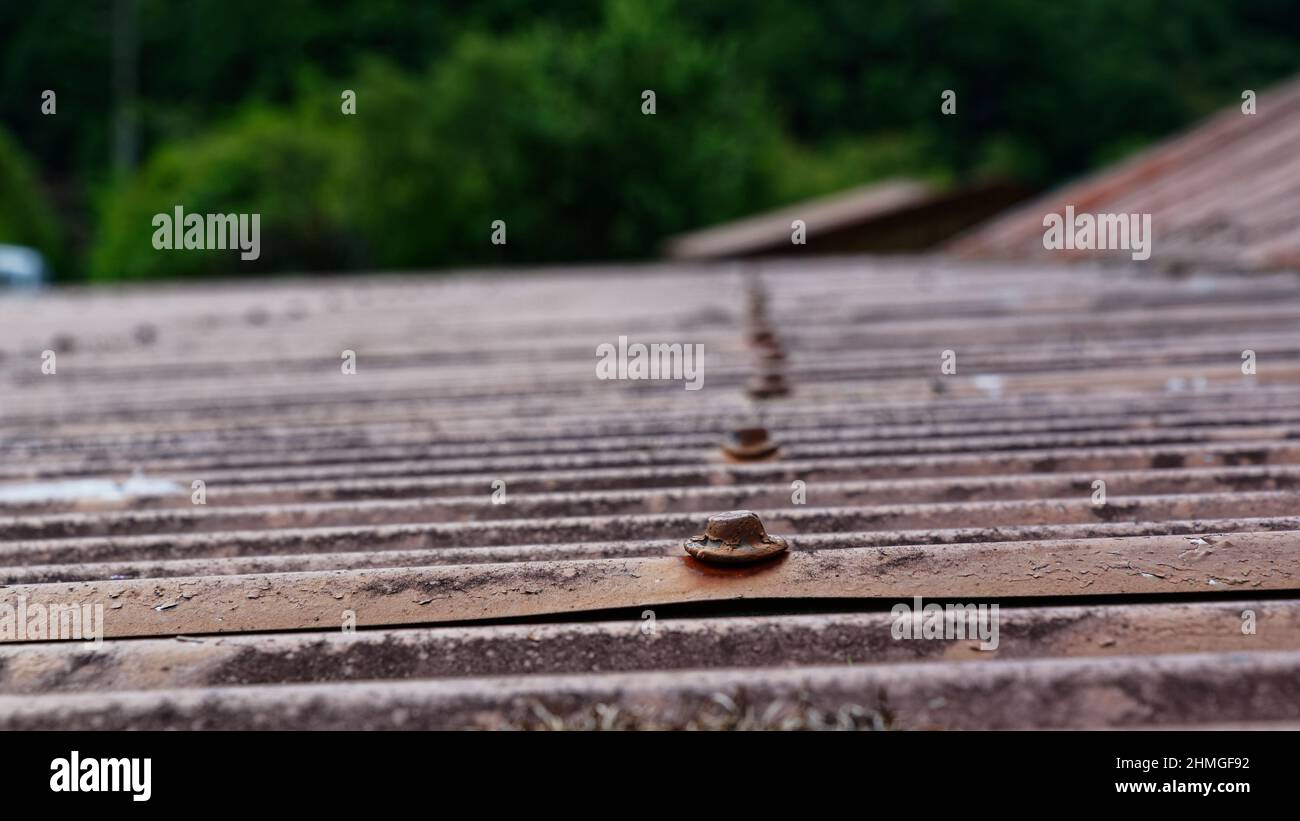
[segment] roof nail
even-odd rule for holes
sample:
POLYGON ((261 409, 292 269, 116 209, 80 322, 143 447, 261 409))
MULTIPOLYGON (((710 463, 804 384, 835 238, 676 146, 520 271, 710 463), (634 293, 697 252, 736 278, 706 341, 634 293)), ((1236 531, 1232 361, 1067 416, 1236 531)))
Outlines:
POLYGON ((779 342, 774 342, 756 345, 759 358, 768 361, 777 361, 785 359, 785 354, 779 342))
POLYGON ((710 516, 704 533, 687 540, 683 546, 687 553, 699 560, 714 563, 739 564, 755 562, 770 558, 788 550, 788 544, 785 539, 767 534, 760 518, 755 512, 747 510, 737 510, 710 516))
POLYGON ((791 391, 781 372, 769 371, 754 376, 747 386, 747 392, 750 397, 756 399, 768 399, 787 395, 791 391))
POLYGON ((723 451, 729 456, 738 460, 757 460, 769 457, 776 453, 778 446, 765 427, 748 427, 734 430, 727 436, 722 445, 723 451))

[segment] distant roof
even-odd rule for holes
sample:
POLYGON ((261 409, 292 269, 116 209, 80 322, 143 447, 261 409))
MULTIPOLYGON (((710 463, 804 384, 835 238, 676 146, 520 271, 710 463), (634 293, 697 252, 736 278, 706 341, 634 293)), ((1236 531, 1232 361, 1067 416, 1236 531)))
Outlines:
POLYGON ((1255 114, 1244 114, 1240 101, 1192 129, 1117 164, 1007 212, 953 240, 947 250, 962 257, 1010 259, 1055 258, 1063 261, 1104 257, 1116 251, 1048 251, 1043 248, 1044 218, 1073 204, 1076 213, 1151 213, 1153 239, 1151 262, 1167 267, 1300 268, 1300 77, 1257 95, 1255 114))
POLYGON ((899 179, 859 187, 840 193, 674 237, 667 244, 668 256, 680 259, 694 259, 746 254, 764 250, 776 245, 787 246, 791 244, 792 222, 803 219, 809 236, 868 220, 903 207, 919 204, 934 193, 929 185, 915 180, 899 179))
POLYGON ((670 238, 665 245, 665 255, 674 259, 716 259, 791 252, 794 220, 804 221, 809 252, 816 253, 919 250, 928 248, 1019 199, 1024 191, 999 185, 945 192, 928 183, 912 179, 893 179, 867 185, 670 238))

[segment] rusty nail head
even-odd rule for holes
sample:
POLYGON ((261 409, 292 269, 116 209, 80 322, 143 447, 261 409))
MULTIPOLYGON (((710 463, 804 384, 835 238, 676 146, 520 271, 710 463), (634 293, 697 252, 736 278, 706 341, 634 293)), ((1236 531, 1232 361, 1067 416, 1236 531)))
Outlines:
POLYGON ((788 550, 788 544, 785 539, 767 534, 760 518, 754 511, 738 510, 714 515, 709 517, 705 532, 684 542, 684 550, 696 559, 710 563, 741 564, 765 560, 788 550))
POLYGON ((765 372, 752 379, 747 387, 747 391, 750 397, 757 399, 764 399, 783 396, 789 394, 789 388, 783 376, 778 372, 765 372))
POLYGON ((769 343, 763 343, 756 346, 757 347, 760 359, 771 361, 782 360, 786 357, 779 343, 774 341, 769 343))
POLYGON ((766 458, 776 453, 778 447, 775 440, 771 438, 766 428, 762 427, 750 427, 738 429, 730 433, 724 441, 722 447, 727 456, 740 460, 756 460, 766 458))

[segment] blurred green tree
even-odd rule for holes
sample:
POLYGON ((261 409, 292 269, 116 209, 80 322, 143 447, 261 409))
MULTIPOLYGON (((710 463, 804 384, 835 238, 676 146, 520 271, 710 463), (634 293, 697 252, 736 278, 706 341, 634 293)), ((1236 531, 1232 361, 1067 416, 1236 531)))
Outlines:
POLYGON ((357 84, 361 114, 348 124, 356 129, 347 178, 352 216, 382 266, 413 266, 434 263, 570 260, 646 256, 666 234, 749 212, 772 202, 767 168, 780 131, 756 84, 736 67, 734 48, 697 39, 673 20, 670 2, 614 0, 600 29, 566 35, 549 25, 504 37, 466 36, 425 74, 409 79, 392 70, 373 66, 357 84), (500 218, 508 227, 506 246, 489 245, 490 224, 500 218), (655 92, 655 114, 642 112, 642 95, 647 90, 655 92))
POLYGON ((502 37, 468 35, 426 71, 412 76, 386 63, 370 63, 348 87, 356 92, 357 115, 342 115, 337 84, 316 81, 290 113, 258 110, 202 138, 174 142, 159 150, 131 182, 113 187, 100 203, 102 229, 91 263, 96 278, 176 276, 280 270, 334 270, 352 267, 390 268, 645 256, 669 233, 750 212, 774 201, 768 168, 779 145, 779 127, 755 86, 734 70, 730 50, 696 40, 673 22, 668 1, 614 0, 599 30, 568 37, 548 26, 502 37), (150 218, 177 205, 189 212, 261 212, 263 256, 253 264, 221 252, 157 252, 151 246, 150 218), (506 222, 506 245, 489 243, 494 220, 506 222), (656 93, 656 113, 642 113, 642 93, 656 93))
POLYGON ((269 271, 312 271, 343 267, 363 257, 359 242, 343 222, 335 184, 344 146, 334 130, 312 127, 308 115, 253 109, 229 125, 205 137, 172 143, 154 153, 140 173, 106 191, 100 199, 100 232, 91 255, 91 276, 95 279, 123 279, 177 276, 233 275, 269 271), (260 213, 260 259, 243 262, 235 252, 224 250, 155 250, 152 244, 154 214, 171 212, 179 204, 186 213, 260 213))

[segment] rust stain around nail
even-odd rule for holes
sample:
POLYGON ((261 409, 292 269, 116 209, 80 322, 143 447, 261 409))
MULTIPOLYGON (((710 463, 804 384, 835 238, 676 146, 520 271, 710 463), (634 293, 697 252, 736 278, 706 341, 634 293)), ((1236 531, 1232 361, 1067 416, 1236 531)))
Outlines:
POLYGON ((771 572, 780 567, 792 554, 786 550, 768 559, 747 563, 717 563, 698 559, 690 555, 680 556, 681 562, 694 573, 708 578, 724 578, 730 580, 771 572))
POLYGON ((765 459, 775 455, 778 448, 778 444, 764 427, 747 427, 732 431, 723 441, 722 448, 725 454, 733 459, 744 461, 751 461, 765 459))
POLYGON ((755 512, 747 510, 737 510, 710 516, 704 533, 686 540, 683 546, 687 553, 700 561, 718 564, 746 564, 769 559, 788 550, 788 544, 785 539, 767 534, 760 518, 755 512))

